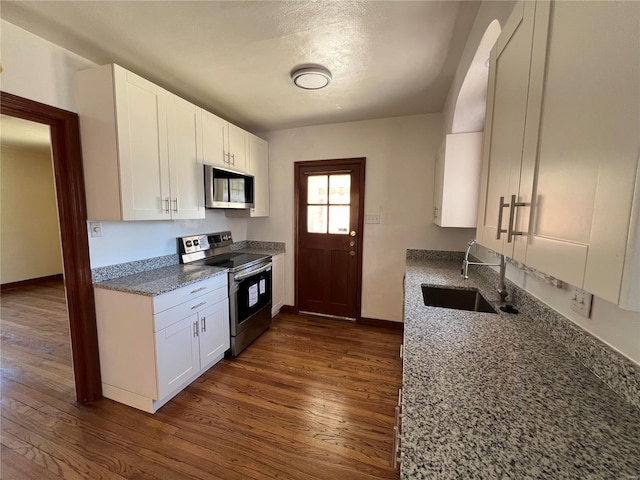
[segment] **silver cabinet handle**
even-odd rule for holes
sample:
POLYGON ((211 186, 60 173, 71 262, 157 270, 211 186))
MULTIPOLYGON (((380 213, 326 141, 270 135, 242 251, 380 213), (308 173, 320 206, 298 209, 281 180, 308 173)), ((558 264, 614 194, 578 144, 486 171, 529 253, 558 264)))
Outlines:
POLYGON ((178 213, 178 199, 177 197, 173 199, 172 200, 172 201, 174 205, 174 210, 172 210, 176 213, 178 213))
POLYGON ((196 337, 198 336, 198 331, 197 322, 194 322, 193 327, 193 336, 196 337))
POLYGON ((398 405, 401 409, 402 407, 402 388, 400 388, 398 392, 398 405))
POLYGON ((399 350, 399 358, 402 359, 403 359, 403 353, 404 355, 403 349, 403 345, 401 342, 399 350))
POLYGON ((202 317, 202 332, 206 332, 206 317, 202 317))
POLYGON ((235 154, 231 154, 231 158, 233 160, 229 162, 233 165, 235 165, 235 154))
POLYGON ((438 218, 438 211, 439 211, 438 207, 434 207, 434 219, 437 218, 438 218))
POLYGON ((165 205, 163 209, 163 210, 165 213, 169 213, 170 212, 169 207, 170 200, 168 197, 163 200, 163 201, 165 205))
POLYGON ((206 290, 207 287, 201 287, 199 288, 194 290, 190 292, 190 294, 194 294, 203 290, 206 290))
POLYGON ((207 302, 205 301, 203 302, 201 302, 196 305, 192 306, 191 309, 193 310, 198 308, 206 304, 207 302))
POLYGON ((526 232, 518 231, 514 230, 515 226, 514 225, 516 208, 519 207, 529 206, 532 204, 525 202, 516 202, 516 195, 512 195, 511 197, 509 222, 508 227, 507 238, 507 242, 510 243, 512 242, 514 236, 526 235, 526 232))
POLYGON ((506 229, 502 229, 503 209, 510 206, 510 204, 508 203, 504 203, 504 196, 501 196, 500 199, 499 207, 498 222, 497 234, 496 239, 500 240, 502 232, 503 233, 507 233, 509 231, 506 229))

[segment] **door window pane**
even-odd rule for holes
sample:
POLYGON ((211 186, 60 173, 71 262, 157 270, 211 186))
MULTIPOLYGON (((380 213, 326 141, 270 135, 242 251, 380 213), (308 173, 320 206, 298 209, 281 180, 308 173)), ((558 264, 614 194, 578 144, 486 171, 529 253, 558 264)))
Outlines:
POLYGON ((329 233, 334 234, 349 234, 350 206, 333 206, 333 205, 329 207, 329 233))
POLYGON ((308 177, 307 189, 308 191, 307 200, 307 204, 326 204, 328 196, 328 175, 312 175, 308 177))
POLYGON ((327 233, 327 206, 307 206, 307 233, 327 233))
POLYGON ((329 204, 350 204, 350 185, 351 175, 347 174, 341 174, 339 175, 331 175, 329 180, 330 184, 330 191, 329 204))

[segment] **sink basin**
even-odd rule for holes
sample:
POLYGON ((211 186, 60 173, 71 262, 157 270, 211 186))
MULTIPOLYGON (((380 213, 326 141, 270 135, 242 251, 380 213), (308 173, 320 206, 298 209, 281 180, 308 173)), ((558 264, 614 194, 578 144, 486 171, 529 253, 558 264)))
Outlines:
POLYGON ((423 299, 425 305, 445 308, 490 313, 498 313, 476 289, 466 290, 455 289, 444 287, 433 287, 422 285, 422 291, 423 299))

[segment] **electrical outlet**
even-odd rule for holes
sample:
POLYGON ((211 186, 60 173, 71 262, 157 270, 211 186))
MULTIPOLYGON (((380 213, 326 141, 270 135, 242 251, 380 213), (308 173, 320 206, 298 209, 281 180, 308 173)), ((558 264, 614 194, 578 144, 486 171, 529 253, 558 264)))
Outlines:
POLYGON ((102 229, 101 222, 89 222, 89 226, 91 237, 102 237, 102 229))
POLYGON ((593 295, 583 290, 574 287, 572 294, 570 304, 570 309, 578 313, 586 318, 590 318, 593 295))
POLYGON ((381 218, 380 214, 366 214, 365 217, 365 223, 368 224, 379 224, 381 218))

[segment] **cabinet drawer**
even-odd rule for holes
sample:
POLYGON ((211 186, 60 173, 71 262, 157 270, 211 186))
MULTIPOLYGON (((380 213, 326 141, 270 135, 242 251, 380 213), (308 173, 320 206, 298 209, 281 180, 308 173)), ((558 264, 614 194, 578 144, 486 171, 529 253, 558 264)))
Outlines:
POLYGON ((207 293, 198 296, 171 308, 165 310, 154 315, 154 331, 156 332, 173 324, 181 320, 221 301, 228 299, 228 294, 225 277, 225 285, 207 293))
POLYGON ((195 298, 206 294, 223 287, 227 289, 227 274, 224 273, 203 281, 183 287, 159 296, 155 297, 153 301, 154 308, 153 309, 154 315, 159 313, 195 298))

